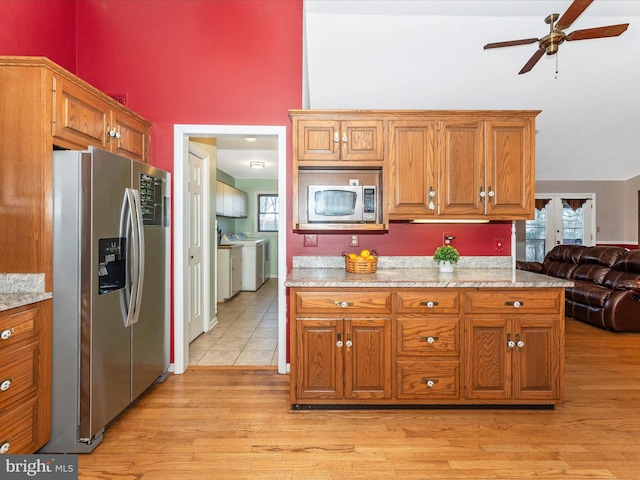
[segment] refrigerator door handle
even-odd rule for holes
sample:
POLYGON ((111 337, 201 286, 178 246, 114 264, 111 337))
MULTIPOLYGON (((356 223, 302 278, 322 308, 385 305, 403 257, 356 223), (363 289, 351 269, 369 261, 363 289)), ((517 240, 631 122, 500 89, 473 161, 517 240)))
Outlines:
POLYGON ((131 258, 127 258, 127 285, 123 292, 121 299, 125 327, 129 327, 138 321, 141 298, 144 267, 144 242, 142 226, 142 220, 139 196, 137 190, 126 187, 123 201, 121 221, 121 236, 126 237, 130 247, 131 258))
POLYGON ((138 323, 142 299, 145 264, 145 250, 144 227, 142 215, 142 207, 138 190, 134 189, 127 189, 131 191, 132 200, 131 204, 132 208, 132 229, 134 241, 134 276, 133 281, 135 284, 135 295, 132 288, 132 297, 135 299, 133 308, 134 312, 131 324, 138 323))

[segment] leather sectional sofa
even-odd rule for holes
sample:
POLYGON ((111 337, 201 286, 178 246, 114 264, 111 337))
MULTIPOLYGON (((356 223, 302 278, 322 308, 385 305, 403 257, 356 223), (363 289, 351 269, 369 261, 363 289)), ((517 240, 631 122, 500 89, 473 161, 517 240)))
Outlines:
POLYGON ((567 245, 558 245, 546 255, 543 263, 533 262, 517 262, 517 269, 532 271, 555 277, 573 280, 574 286, 565 288, 565 311, 567 315, 590 324, 609 330, 620 332, 640 332, 640 250, 628 250, 618 247, 567 245))

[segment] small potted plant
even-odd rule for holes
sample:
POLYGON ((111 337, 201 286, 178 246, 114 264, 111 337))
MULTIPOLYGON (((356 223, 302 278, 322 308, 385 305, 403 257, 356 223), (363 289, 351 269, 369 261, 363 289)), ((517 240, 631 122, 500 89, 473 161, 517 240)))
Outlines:
POLYGON ((449 273, 453 272, 453 267, 458 261, 460 256, 458 251, 450 245, 444 245, 437 248, 434 254, 433 259, 438 263, 439 271, 445 273, 449 273))

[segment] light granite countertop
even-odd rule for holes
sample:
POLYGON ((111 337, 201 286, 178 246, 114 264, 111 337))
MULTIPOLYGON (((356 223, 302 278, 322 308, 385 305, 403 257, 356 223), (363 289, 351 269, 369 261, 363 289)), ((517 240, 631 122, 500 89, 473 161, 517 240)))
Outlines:
POLYGON ((52 292, 44 292, 44 274, 0 274, 0 311, 2 311, 34 303, 52 298, 52 292))
POLYGON ((458 265, 453 273, 440 273, 432 259, 421 257, 404 257, 413 259, 408 263, 403 259, 397 260, 387 257, 385 262, 379 262, 377 272, 369 274, 358 274, 345 272, 343 257, 323 257, 318 263, 308 256, 302 259, 294 257, 294 267, 287 276, 284 286, 291 287, 362 287, 395 288, 551 288, 558 287, 562 288, 572 286, 574 282, 536 273, 510 268, 510 257, 500 257, 494 262, 492 257, 477 257, 477 259, 469 259, 462 265, 458 265))

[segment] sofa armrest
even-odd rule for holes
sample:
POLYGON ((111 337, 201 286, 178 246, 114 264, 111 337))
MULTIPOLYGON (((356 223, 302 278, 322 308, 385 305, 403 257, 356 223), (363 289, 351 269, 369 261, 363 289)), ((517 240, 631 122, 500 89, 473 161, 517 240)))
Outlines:
POLYGON ((522 270, 539 273, 542 271, 542 264, 539 262, 532 262, 516 261, 516 268, 522 270))
POLYGON ((640 331, 640 292, 633 290, 627 290, 621 291, 614 291, 606 303, 604 309, 605 318, 604 319, 605 327, 611 330, 619 332, 629 331, 630 332, 636 332, 640 331))

